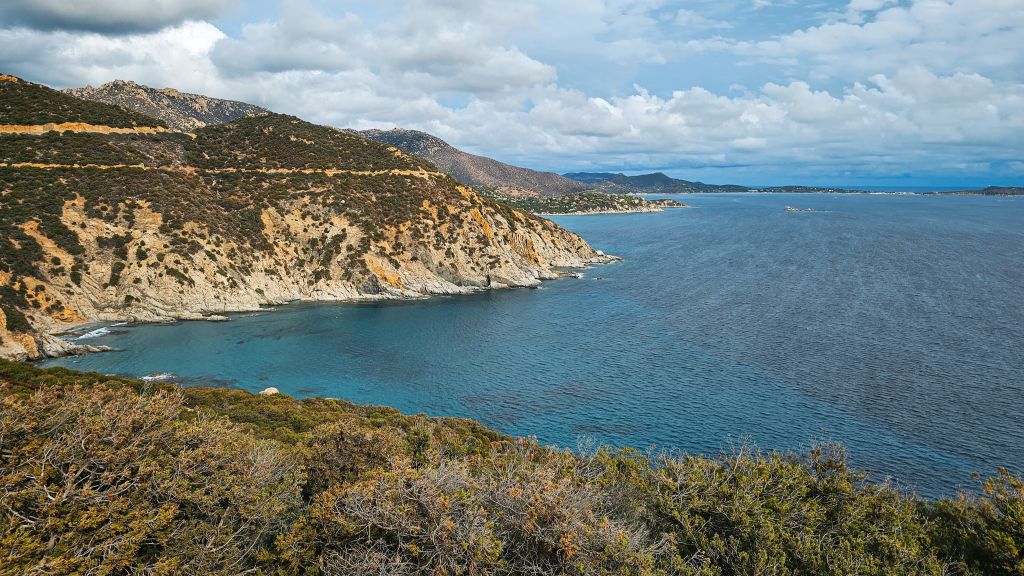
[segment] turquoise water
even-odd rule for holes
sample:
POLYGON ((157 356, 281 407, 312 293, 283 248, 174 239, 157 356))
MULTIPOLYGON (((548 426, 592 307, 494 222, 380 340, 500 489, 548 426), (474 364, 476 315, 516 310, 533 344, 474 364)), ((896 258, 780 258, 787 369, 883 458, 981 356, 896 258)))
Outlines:
POLYGON ((575 448, 580 437, 620 445, 711 453, 745 441, 764 448, 801 449, 822 438, 845 442, 855 463, 930 495, 950 494, 960 486, 974 487, 969 473, 1024 465, 1024 304, 1024 199, 920 196, 694 195, 683 199, 698 208, 651 214, 560 217, 558 221, 624 262, 587 270, 583 278, 552 281, 537 290, 518 290, 382 304, 293 305, 252 315, 236 315, 232 322, 122 327, 89 341, 124 350, 46 363, 134 376, 170 371, 183 383, 231 386, 257 391, 272 385, 291 395, 337 397, 429 414, 471 417, 497 429, 575 448), (818 211, 794 214, 781 210, 787 204, 818 211))

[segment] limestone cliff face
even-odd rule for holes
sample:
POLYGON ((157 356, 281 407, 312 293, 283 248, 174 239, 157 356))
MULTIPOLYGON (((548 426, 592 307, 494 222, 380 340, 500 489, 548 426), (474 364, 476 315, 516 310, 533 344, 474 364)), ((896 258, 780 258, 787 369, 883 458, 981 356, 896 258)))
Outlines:
MULTIPOLYGON (((557 275, 557 268, 585 266, 610 260, 578 237, 551 222, 484 199, 423 161, 362 138, 281 115, 265 115, 196 131, 195 137, 165 132, 51 132, 43 139, 34 132, 0 133, 0 357, 26 359, 88 351, 53 335, 72 326, 91 321, 155 321, 206 318, 226 311, 243 311, 294 300, 345 300, 402 298, 461 293, 479 289, 530 286, 557 275)), ((83 112, 75 120, 99 127, 98 121, 83 112)))

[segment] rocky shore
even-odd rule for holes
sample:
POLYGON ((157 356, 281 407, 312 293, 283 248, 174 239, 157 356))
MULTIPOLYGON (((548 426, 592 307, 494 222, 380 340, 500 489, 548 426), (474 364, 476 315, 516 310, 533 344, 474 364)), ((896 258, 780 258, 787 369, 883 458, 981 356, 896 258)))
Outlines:
MULTIPOLYGON (((303 255, 310 247, 310 239, 285 234, 286 225, 266 225, 275 253, 268 254, 258 252, 240 257, 249 275, 234 275, 233 287, 224 288, 217 278, 225 263, 214 245, 194 259, 173 258, 166 263, 176 273, 168 275, 164 266, 153 266, 151 261, 126 266, 116 287, 107 282, 117 263, 97 250, 80 285, 54 278, 35 283, 42 298, 64 302, 61 314, 33 316, 33 331, 13 334, 0 316, 0 359, 31 360, 104 352, 106 348, 61 337, 81 327, 98 323, 154 323, 184 321, 225 321, 224 314, 259 311, 264 307, 299 301, 364 301, 419 298, 435 295, 466 294, 482 290, 530 287, 561 277, 559 270, 586 268, 618 259, 590 247, 584 240, 543 219, 530 219, 531 230, 506 231, 507 222, 499 217, 485 220, 496 241, 493 246, 495 255, 484 261, 463 246, 457 252, 446 247, 410 250, 391 261, 368 256, 365 260, 370 277, 345 279, 340 261, 332 263, 325 272, 295 271, 294 260, 278 254, 303 255)), ((161 246, 167 242, 160 233, 158 221, 139 213, 133 229, 116 232, 131 238, 129 253, 135 254, 140 246, 161 246)), ((43 242, 49 258, 69 258, 52 243, 43 242)), ((79 233, 83 246, 94 247, 102 240, 79 233)), ((77 230, 83 230, 75 210, 69 210, 68 220, 77 230)), ((84 231, 95 230, 98 222, 88 222, 84 231)), ((479 228, 479 224, 470 217, 466 227, 479 228)), ((339 235, 338 230, 325 230, 323 236, 339 235)))

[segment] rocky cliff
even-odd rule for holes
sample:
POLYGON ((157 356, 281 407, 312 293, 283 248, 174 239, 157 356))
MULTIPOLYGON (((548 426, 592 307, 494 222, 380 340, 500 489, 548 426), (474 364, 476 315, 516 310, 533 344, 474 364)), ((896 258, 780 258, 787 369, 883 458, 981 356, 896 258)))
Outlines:
POLYGON ((388 131, 368 130, 358 133, 364 137, 391 146, 429 161, 458 181, 474 187, 483 187, 508 196, 552 197, 578 193, 588 190, 589 186, 553 173, 536 171, 509 165, 490 158, 470 154, 457 149, 439 138, 423 132, 411 130, 394 129, 388 131))
POLYGON ((0 80, 0 101, 21 103, 17 111, 0 115, 0 126, 54 125, 53 131, 11 129, 0 136, 0 356, 23 359, 81 351, 52 334, 88 321, 153 321, 197 318, 295 300, 340 300, 398 298, 466 292, 484 288, 531 286, 557 275, 556 268, 582 266, 609 260, 577 236, 550 222, 483 198, 423 160, 363 138, 282 115, 264 114, 184 134, 165 131, 161 122, 141 119, 116 107, 88 102, 13 78, 0 80), (121 131, 59 131, 67 123, 126 128, 121 131))
POLYGON ((181 92, 171 88, 156 89, 129 81, 116 80, 95 88, 89 86, 73 89, 68 89, 63 92, 78 98, 113 105, 160 120, 173 130, 188 132, 206 126, 226 123, 247 116, 265 113, 266 109, 242 102, 214 98, 181 92))

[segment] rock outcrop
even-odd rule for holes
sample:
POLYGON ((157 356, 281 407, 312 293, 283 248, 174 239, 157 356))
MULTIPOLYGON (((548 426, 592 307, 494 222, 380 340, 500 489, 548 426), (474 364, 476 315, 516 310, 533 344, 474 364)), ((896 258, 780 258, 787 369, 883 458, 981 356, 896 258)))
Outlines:
POLYGON ((158 89, 128 81, 116 80, 95 88, 88 86, 81 88, 68 89, 63 92, 79 98, 113 105, 161 120, 174 130, 188 132, 210 125, 223 124, 243 117, 266 113, 266 109, 247 103, 180 92, 172 88, 158 89))

